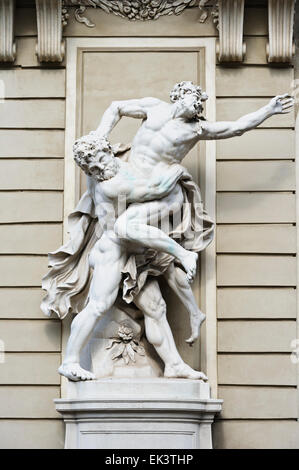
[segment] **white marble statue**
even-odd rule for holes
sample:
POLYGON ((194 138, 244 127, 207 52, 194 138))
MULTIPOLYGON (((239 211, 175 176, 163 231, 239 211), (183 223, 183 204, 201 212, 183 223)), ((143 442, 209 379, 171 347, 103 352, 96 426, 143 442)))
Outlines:
POLYGON ((124 302, 135 304, 144 314, 146 338, 153 346, 165 365, 164 376, 207 380, 206 376, 185 364, 177 351, 166 316, 166 306, 156 277, 162 275, 190 313, 191 335, 187 342, 191 344, 198 338, 201 325, 205 317, 196 304, 190 285, 196 273, 197 253, 205 249, 213 237, 214 223, 203 209, 199 189, 189 174, 180 163, 193 146, 201 140, 222 139, 241 135, 257 126, 274 114, 290 112, 294 101, 287 94, 275 97, 264 107, 233 122, 208 122, 202 117, 203 103, 209 97, 191 82, 182 82, 175 85, 170 95, 171 104, 152 98, 113 102, 104 114, 97 130, 77 140, 74 145, 75 160, 87 175, 87 191, 82 197, 75 211, 69 218, 70 242, 49 255, 51 270, 43 279, 43 288, 48 292, 42 304, 42 309, 47 316, 54 312, 61 318, 72 312, 77 314, 73 322, 64 360, 59 369, 59 373, 74 381, 95 379, 95 374, 80 367, 80 353, 89 340, 100 318, 114 306, 120 291, 124 302), (135 137, 129 154, 121 146, 111 147, 108 140, 109 134, 123 115, 143 120, 135 137))

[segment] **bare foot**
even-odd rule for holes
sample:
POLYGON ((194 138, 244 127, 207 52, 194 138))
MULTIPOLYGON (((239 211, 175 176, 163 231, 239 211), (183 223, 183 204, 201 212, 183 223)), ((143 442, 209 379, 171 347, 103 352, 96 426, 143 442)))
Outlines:
POLYGON ((68 364, 63 363, 58 369, 58 372, 62 375, 68 378, 69 380, 74 381, 94 380, 96 376, 92 373, 82 368, 79 363, 66 363, 68 364))
POLYGON ((196 371, 189 366, 183 362, 182 363, 175 365, 171 366, 169 365, 165 367, 164 376, 168 378, 182 378, 200 380, 207 381, 208 379, 206 375, 201 372, 197 371, 196 371))
POLYGON ((198 309, 195 313, 191 313, 190 316, 191 331, 191 335, 190 338, 189 338, 184 341, 192 346, 195 340, 199 337, 201 324, 202 324, 206 317, 207 316, 198 309))
POLYGON ((185 252, 183 256, 182 256, 180 260, 186 272, 188 282, 191 283, 194 279, 196 273, 197 267, 197 261, 198 257, 197 253, 186 250, 184 250, 185 252))

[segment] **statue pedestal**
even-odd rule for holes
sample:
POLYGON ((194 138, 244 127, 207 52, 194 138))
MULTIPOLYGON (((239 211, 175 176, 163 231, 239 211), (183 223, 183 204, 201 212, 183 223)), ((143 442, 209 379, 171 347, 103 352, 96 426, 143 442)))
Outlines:
POLYGON ((211 428, 215 414, 221 410, 222 400, 210 399, 209 384, 194 380, 157 378, 149 379, 117 379, 113 378, 86 382, 68 382, 68 398, 54 400, 58 411, 63 417, 66 427, 65 449, 206 449, 212 449, 211 428))

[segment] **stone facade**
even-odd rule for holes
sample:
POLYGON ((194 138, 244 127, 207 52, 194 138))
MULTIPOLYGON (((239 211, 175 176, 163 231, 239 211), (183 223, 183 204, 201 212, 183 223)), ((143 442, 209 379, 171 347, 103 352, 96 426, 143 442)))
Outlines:
MULTIPOLYGON (((5 350, 4 361, 0 363, 0 445, 4 448, 62 448, 64 444, 64 425, 52 401, 64 394, 57 371, 64 342, 60 321, 45 319, 39 309, 42 294, 40 284, 47 265, 46 254, 62 243, 65 198, 64 193, 64 175, 66 95, 68 91, 65 78, 68 56, 68 48, 64 58, 61 43, 71 38, 85 39, 115 38, 115 44, 122 43, 128 38, 137 38, 146 45, 149 38, 174 38, 178 44, 182 38, 220 39, 209 4, 205 21, 200 23, 202 13, 195 4, 178 15, 165 16, 153 21, 129 21, 99 9, 89 8, 83 13, 95 26, 91 27, 74 19, 75 7, 68 6, 69 17, 55 51, 56 62, 39 62, 45 52, 36 47, 38 40, 36 9, 32 2, 16 2, 14 35, 9 35, 10 45, 0 51, 9 60, 1 63, 0 78, 6 100, 1 101, 0 129, 1 251, 0 292, 1 306, 0 321, 1 339, 5 350)), ((215 393, 224 400, 223 410, 213 428, 214 448, 299 448, 298 401, 298 371, 291 354, 298 334, 296 297, 297 275, 296 195, 295 120, 293 115, 275 116, 251 133, 237 139, 217 142, 217 240, 217 348, 215 393)), ((266 1, 246 2, 243 29, 243 41, 246 45, 246 54, 237 65, 219 63, 209 65, 216 73, 216 120, 234 119, 263 105, 274 95, 294 90, 298 76, 297 58, 292 64, 290 46, 285 51, 285 63, 272 65, 273 55, 282 53, 269 48, 268 10, 266 1)), ((202 350, 201 361, 205 370, 205 354, 202 350)), ((279 6, 272 3, 272 15, 279 6)), ((187 65, 190 52, 186 51, 185 58, 187 65)), ((181 349, 182 354, 189 355, 188 350, 181 349)), ((169 318, 175 322, 172 310, 169 318)))

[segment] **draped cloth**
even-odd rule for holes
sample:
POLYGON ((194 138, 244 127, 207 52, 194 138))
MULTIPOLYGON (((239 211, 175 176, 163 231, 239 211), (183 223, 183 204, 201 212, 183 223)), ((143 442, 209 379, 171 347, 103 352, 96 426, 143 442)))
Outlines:
MULTIPOLYGON (((49 316, 54 312, 61 320, 69 313, 78 313, 88 303, 88 295, 92 274, 92 269, 89 264, 89 254, 95 244, 101 237, 103 230, 96 216, 94 203, 88 192, 85 192, 74 211, 68 218, 69 240, 55 252, 49 253, 49 264, 50 270, 42 281, 42 287, 47 293, 41 304, 41 308, 45 315, 49 316)), ((199 187, 194 182, 186 169, 178 182, 182 189, 184 200, 179 218, 174 217, 167 234, 187 249, 196 252, 202 251, 211 243, 214 233, 214 222, 203 208, 199 187)), ((143 254, 130 255, 122 271, 121 292, 122 297, 127 303, 131 303, 145 284, 148 276, 159 276, 164 273, 174 260, 173 256, 147 248, 143 254)))

